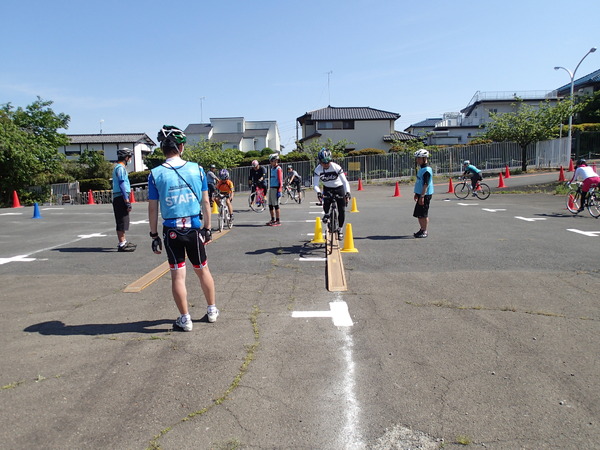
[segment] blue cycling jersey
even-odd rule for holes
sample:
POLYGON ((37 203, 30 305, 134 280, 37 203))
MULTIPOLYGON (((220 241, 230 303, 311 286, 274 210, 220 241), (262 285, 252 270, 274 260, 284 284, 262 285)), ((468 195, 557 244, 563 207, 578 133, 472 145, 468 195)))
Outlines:
POLYGON ((123 196, 122 186, 125 192, 126 200, 127 202, 129 199, 129 194, 131 190, 127 170, 122 164, 118 163, 114 167, 112 176, 113 180, 112 182, 113 188, 113 198, 123 196))
POLYGON ((417 174, 417 178, 414 189, 414 193, 420 195, 422 194, 423 190, 425 175, 427 173, 429 174, 428 179, 427 189, 424 195, 433 195, 434 191, 433 180, 433 172, 430 166, 424 166, 426 167, 421 167, 417 174))
POLYGON ((468 165, 465 169, 464 171, 467 173, 470 173, 477 174, 481 172, 478 168, 473 165, 468 165))

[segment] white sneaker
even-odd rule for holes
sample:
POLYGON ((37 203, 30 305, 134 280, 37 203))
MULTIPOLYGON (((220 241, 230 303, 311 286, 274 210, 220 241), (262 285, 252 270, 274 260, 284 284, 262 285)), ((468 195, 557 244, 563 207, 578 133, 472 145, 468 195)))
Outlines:
POLYGON ((191 318, 189 314, 185 315, 180 315, 176 320, 174 325, 184 331, 192 331, 193 327, 193 323, 191 318))
POLYGON ((212 309, 207 310, 207 314, 208 322, 212 323, 216 322, 217 319, 219 315, 219 310, 216 308, 212 309))

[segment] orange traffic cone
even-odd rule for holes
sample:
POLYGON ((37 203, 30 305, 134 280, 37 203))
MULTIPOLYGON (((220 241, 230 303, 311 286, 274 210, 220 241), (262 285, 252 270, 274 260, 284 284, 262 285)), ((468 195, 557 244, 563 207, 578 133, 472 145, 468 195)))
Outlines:
POLYGON ((571 194, 569 194, 568 201, 568 208, 569 210, 573 210, 575 207, 574 196, 571 194))
POLYGON ((312 243, 324 243, 326 242, 324 238, 323 237, 323 231, 322 229, 321 218, 317 216, 316 220, 314 234, 314 238, 309 242, 312 243))
POLYGON ((508 165, 506 165, 505 170, 505 177, 504 175, 505 179, 511 178, 510 177, 510 170, 508 165))
POLYGON ((21 208, 23 207, 20 203, 16 190, 14 191, 13 192, 13 208, 21 208))
POLYGON ((501 171, 499 174, 499 182, 497 187, 500 188, 504 188, 506 187, 504 181, 501 171))
POLYGON ((560 182, 564 182, 566 181, 564 171, 563 166, 560 166, 560 169, 558 181, 560 182))
POLYGON ((88 205, 92 205, 96 204, 94 200, 93 193, 91 189, 88 192, 88 199, 87 203, 88 205))
POLYGON ((571 158, 569 162, 569 166, 568 170, 569 172, 573 172, 574 170, 573 160, 571 158))
POLYGON ((399 184, 400 183, 396 182, 395 187, 395 192, 393 196, 394 197, 401 197, 401 195, 400 191, 399 184))
POLYGON ((130 190, 129 203, 137 203, 135 199, 134 193, 135 192, 131 191, 130 190))
POLYGON ((354 246, 353 235, 352 228, 350 223, 349 223, 347 224, 346 225, 346 230, 344 238, 344 244, 342 250, 341 248, 341 252, 348 252, 357 253, 358 251, 354 246))
POLYGON ((359 177, 358 184, 358 186, 357 191, 363 191, 363 186, 362 181, 359 177))
POLYGON ((449 180, 449 184, 447 193, 454 193, 454 188, 453 183, 451 177, 449 180))

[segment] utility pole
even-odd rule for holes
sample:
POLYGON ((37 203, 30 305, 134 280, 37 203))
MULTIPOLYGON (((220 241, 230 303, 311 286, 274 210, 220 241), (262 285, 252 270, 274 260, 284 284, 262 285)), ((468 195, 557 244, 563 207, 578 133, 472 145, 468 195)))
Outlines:
POLYGON ((330 88, 330 77, 333 72, 332 70, 331 70, 327 72, 328 82, 328 104, 330 107, 331 103, 330 88))
POLYGON ((203 102, 205 99, 205 97, 201 97, 200 99, 201 113, 201 123, 203 123, 203 102))

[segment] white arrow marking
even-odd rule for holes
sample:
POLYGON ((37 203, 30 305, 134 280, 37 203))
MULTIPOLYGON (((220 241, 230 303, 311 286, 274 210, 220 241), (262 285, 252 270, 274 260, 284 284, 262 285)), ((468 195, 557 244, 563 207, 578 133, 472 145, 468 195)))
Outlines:
POLYGON ((538 221, 543 221, 547 219, 545 218, 527 218, 519 216, 515 216, 516 219, 518 219, 531 222, 538 221))
POLYGON ((567 229, 567 231, 575 232, 576 233, 591 237, 599 237, 600 235, 600 231, 588 231, 590 232, 583 231, 576 229, 567 229))
POLYGON ((330 302, 330 311, 296 311, 292 312, 292 318, 311 318, 315 317, 320 318, 331 317, 335 326, 353 326, 353 322, 350 315, 346 302, 342 301, 335 302, 330 302))
POLYGON ((12 262, 27 262, 34 261, 37 259, 35 258, 28 258, 28 255, 19 255, 9 258, 0 258, 0 265, 1 265, 12 262))
POLYGON ((96 237, 104 237, 108 236, 106 234, 98 233, 92 233, 94 234, 84 235, 79 235, 77 236, 81 239, 86 239, 96 237))
POLYGON ((506 211, 506 209, 494 209, 482 208, 482 210, 486 211, 491 212, 506 211))

